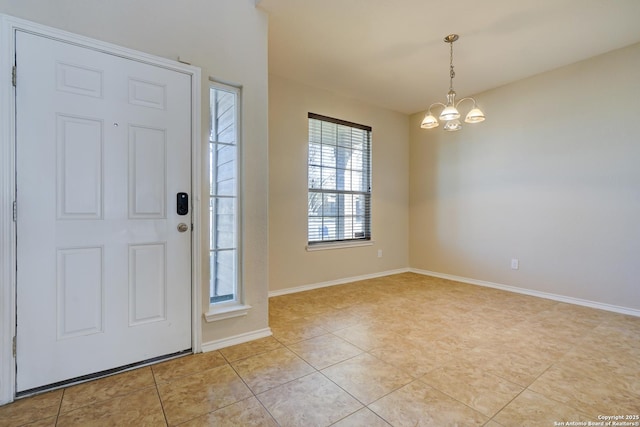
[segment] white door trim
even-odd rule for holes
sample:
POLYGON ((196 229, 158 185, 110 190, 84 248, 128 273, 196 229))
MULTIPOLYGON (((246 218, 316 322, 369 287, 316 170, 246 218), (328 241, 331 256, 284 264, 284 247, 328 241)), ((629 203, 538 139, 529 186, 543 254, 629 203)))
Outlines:
POLYGON ((191 200, 193 228, 192 237, 192 263, 191 267, 192 287, 192 348, 195 353, 201 351, 201 260, 201 158, 201 76, 199 68, 97 40, 5 15, 0 15, 0 99, 0 362, 0 405, 13 401, 15 394, 15 358, 13 354, 13 338, 16 332, 16 224, 13 220, 13 205, 16 185, 15 178, 15 93, 12 81, 12 71, 15 55, 15 32, 19 30, 90 48, 107 53, 184 73, 191 76, 192 117, 191 122, 191 200))

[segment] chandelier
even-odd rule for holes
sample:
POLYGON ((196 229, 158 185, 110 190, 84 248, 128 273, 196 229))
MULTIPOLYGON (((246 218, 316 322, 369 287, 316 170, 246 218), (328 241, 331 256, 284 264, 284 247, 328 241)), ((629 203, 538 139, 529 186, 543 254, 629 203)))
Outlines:
POLYGON ((458 108, 461 103, 465 101, 469 101, 473 102, 473 106, 464 119, 465 123, 478 123, 485 120, 484 113, 477 107, 475 98, 467 97, 455 102, 456 93, 453 88, 453 80, 455 76, 453 61, 453 43, 460 37, 456 34, 450 34, 444 38, 444 42, 450 43, 450 85, 446 105, 438 102, 434 103, 430 106, 426 115, 421 124, 421 128, 427 129, 431 129, 439 126, 439 122, 431 111, 434 106, 442 106, 443 109, 439 116, 439 119, 446 122, 443 128, 446 131, 457 131, 463 128, 459 119, 460 115, 458 108))

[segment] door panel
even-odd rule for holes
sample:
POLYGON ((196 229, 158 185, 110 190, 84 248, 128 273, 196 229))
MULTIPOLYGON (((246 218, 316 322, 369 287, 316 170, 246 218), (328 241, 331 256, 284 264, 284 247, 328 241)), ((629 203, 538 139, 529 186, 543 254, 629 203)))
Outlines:
POLYGON ((167 295, 165 271, 166 267, 166 244, 147 244, 145 245, 130 245, 129 250, 129 311, 129 327, 145 323, 166 321, 166 311, 167 295))
POLYGON ((45 37, 18 31, 15 45, 19 80, 16 90, 16 171, 18 215, 17 231, 17 392, 23 391, 191 348, 191 233, 177 231, 179 222, 191 223, 190 215, 177 216, 175 202, 177 192, 190 193, 191 75, 45 37))
POLYGON ((56 191, 57 219, 102 219, 102 184, 103 124, 100 120, 68 116, 57 114, 56 119, 57 136, 56 141, 56 158, 57 162, 56 179, 57 186, 56 191))
POLYGON ((132 125, 129 129, 129 214, 130 218, 148 219, 165 217, 166 199, 166 134, 163 129, 152 129, 132 125))
POLYGON ((57 249, 56 254, 56 300, 57 308, 56 312, 57 334, 58 340, 83 336, 91 334, 104 332, 103 327, 104 304, 103 267, 103 247, 87 247, 72 249, 57 249))

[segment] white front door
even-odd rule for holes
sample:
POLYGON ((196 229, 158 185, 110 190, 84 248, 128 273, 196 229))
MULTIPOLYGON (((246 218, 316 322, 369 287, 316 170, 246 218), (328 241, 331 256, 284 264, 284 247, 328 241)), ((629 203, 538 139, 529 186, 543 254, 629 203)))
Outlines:
POLYGON ((191 194, 191 75, 25 32, 16 32, 17 85, 16 89, 17 277, 17 392, 24 391, 191 348, 191 213, 178 215, 178 193, 191 194))

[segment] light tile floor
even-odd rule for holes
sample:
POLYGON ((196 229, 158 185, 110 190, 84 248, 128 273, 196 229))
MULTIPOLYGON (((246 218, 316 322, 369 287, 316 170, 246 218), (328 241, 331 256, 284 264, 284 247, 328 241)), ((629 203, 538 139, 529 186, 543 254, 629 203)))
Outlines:
POLYGON ((28 398, 0 407, 0 426, 166 426, 368 426, 557 426, 561 423, 599 421, 598 416, 624 415, 633 418, 640 414, 640 318, 408 273, 272 298, 270 302, 270 324, 274 336, 208 353, 193 355, 28 398))

